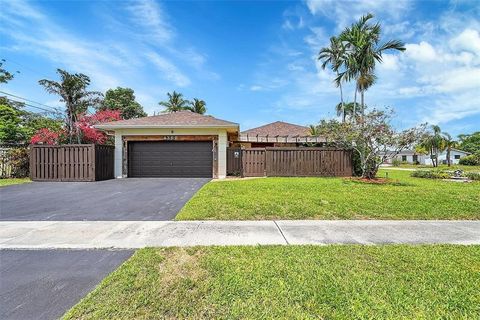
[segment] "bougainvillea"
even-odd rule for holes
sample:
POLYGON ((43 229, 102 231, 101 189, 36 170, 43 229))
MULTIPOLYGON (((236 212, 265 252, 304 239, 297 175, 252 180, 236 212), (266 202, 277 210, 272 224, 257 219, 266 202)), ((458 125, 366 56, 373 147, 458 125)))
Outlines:
POLYGON ((95 128, 94 129, 94 125, 107 122, 119 120, 121 119, 121 112, 117 110, 106 110, 102 111, 99 111, 92 115, 86 115, 82 116, 76 124, 76 128, 80 131, 82 143, 86 143, 105 144, 108 139, 107 135, 103 132, 95 128))
POLYGON ((30 142, 33 144, 40 144, 55 145, 59 144, 61 136, 63 132, 59 132, 53 131, 47 128, 42 128, 37 131, 32 137, 30 142))

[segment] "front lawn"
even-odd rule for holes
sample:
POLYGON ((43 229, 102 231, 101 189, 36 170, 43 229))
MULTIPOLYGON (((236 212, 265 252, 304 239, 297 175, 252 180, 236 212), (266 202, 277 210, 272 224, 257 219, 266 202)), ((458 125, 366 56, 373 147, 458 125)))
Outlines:
POLYGON ((381 170, 378 176, 385 177, 386 172, 393 183, 383 185, 369 184, 341 178, 268 178, 228 181, 211 182, 204 186, 185 206, 176 217, 177 220, 201 220, 205 219, 228 220, 291 219, 480 219, 480 182, 460 183, 410 177, 410 171, 381 170))
POLYGON ((28 178, 9 178, 7 179, 0 179, 0 187, 17 184, 27 183, 32 181, 28 178))
POLYGON ((398 168, 421 169, 434 169, 449 170, 453 171, 458 169, 460 170, 467 171, 480 172, 480 166, 476 166, 456 165, 452 164, 449 168, 448 165, 441 164, 437 167, 436 168, 432 166, 425 165, 403 164, 399 165, 401 166, 392 166, 386 167, 391 169, 398 168))
POLYGON ((65 315, 66 319, 314 319, 476 319, 480 313, 480 246, 407 246, 403 245, 373 246, 292 246, 236 247, 152 248, 138 250, 133 257, 110 275, 91 293, 65 315))

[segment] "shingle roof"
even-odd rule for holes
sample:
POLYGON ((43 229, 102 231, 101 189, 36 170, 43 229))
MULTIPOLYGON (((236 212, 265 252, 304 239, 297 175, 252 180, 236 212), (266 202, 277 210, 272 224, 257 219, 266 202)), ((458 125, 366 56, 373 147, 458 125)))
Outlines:
POLYGON ((254 136, 258 135, 259 136, 269 136, 273 137, 278 135, 279 136, 310 136, 310 131, 308 127, 298 125, 280 121, 275 122, 271 123, 255 128, 254 128, 241 132, 242 135, 246 135, 246 134, 254 136))
POLYGON ((207 127, 211 126, 214 127, 218 126, 223 127, 238 127, 237 123, 227 121, 215 118, 215 117, 207 115, 203 115, 189 111, 179 111, 177 112, 165 113, 160 115, 116 121, 105 123, 96 126, 97 128, 106 129, 136 127, 166 127, 170 126, 175 127, 207 127))

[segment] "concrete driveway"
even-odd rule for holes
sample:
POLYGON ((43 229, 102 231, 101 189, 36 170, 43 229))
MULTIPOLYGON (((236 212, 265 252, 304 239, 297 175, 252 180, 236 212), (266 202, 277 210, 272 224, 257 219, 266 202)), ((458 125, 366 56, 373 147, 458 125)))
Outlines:
POLYGON ((57 319, 61 316, 89 292, 106 276, 132 255, 132 251, 86 250, 77 251, 57 250, 0 250, 0 319, 57 319))
POLYGON ((164 220, 169 220, 173 219, 186 202, 210 179, 206 178, 128 178, 93 182, 36 182, 0 188, 0 220, 7 221, 37 221, 41 220, 62 221, 105 221, 164 220))

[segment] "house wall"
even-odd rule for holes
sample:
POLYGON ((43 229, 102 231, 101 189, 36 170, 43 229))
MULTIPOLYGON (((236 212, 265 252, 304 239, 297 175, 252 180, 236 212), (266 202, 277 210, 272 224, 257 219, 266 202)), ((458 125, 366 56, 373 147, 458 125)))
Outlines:
POLYGON ((154 136, 157 135, 180 136, 190 135, 203 136, 218 136, 217 144, 218 148, 216 162, 214 158, 214 165, 217 164, 217 178, 221 179, 226 177, 226 149, 228 145, 227 134, 227 129, 223 128, 158 128, 152 129, 136 128, 134 129, 121 129, 115 130, 115 177, 118 178, 126 177, 123 167, 124 151, 124 137, 129 136, 146 136, 150 135, 154 136))
MULTIPOLYGON (((454 150, 451 150, 450 154, 450 158, 451 164, 458 164, 460 159, 468 155, 467 154, 467 153, 454 150), (455 155, 460 157, 459 159, 455 159, 455 155)), ((440 153, 438 157, 438 160, 439 164, 447 164, 447 152, 445 151, 441 153, 440 153)), ((432 161, 429 156, 426 156, 425 163, 427 165, 432 165, 432 161)))

